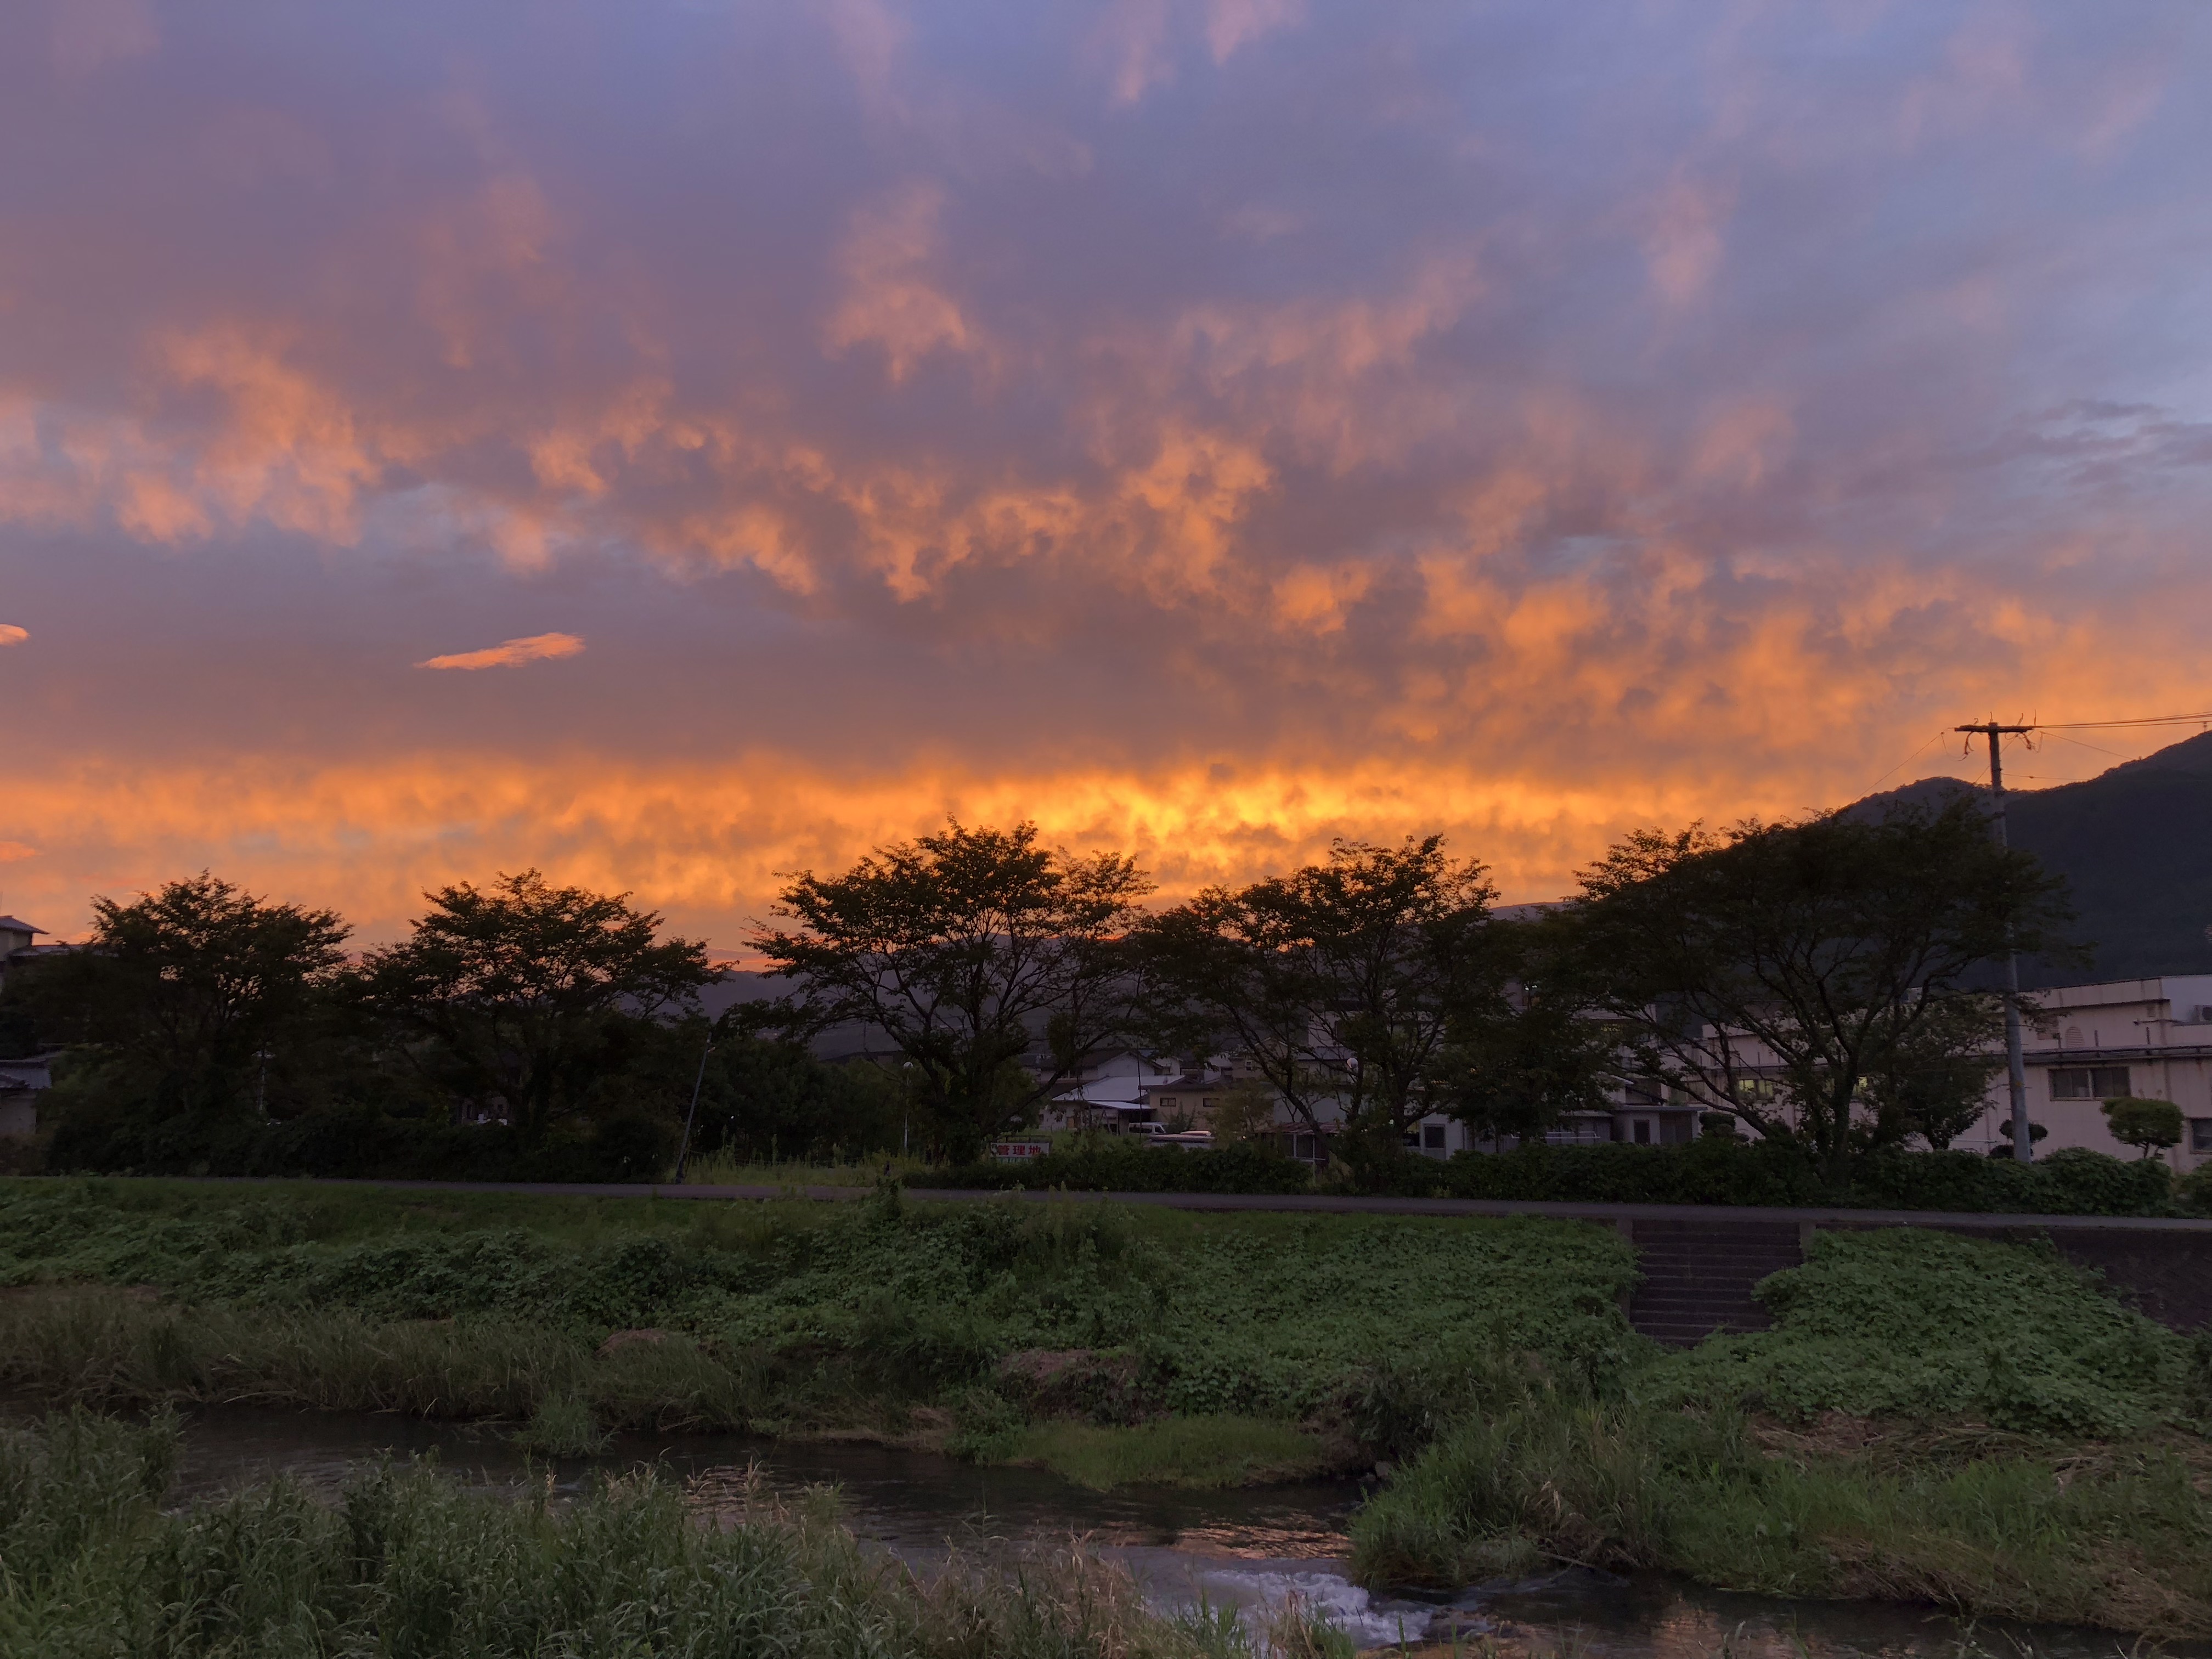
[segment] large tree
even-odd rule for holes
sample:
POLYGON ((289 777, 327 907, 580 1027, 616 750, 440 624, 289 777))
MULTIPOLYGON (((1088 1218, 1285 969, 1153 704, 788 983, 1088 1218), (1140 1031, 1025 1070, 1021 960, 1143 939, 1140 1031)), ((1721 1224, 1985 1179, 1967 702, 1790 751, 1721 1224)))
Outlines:
POLYGON ((659 939, 659 913, 634 908, 627 897, 555 885, 533 869, 497 878, 488 890, 465 882, 424 895, 431 905, 408 939, 365 957, 358 985, 362 1003, 410 1040, 411 1051, 459 1103, 492 1109, 529 1140, 589 1104, 594 1088, 636 1054, 640 1023, 690 1005, 711 975, 703 944, 679 938, 659 939))
POLYGON ((342 968, 348 926, 333 912, 262 900, 204 871, 125 903, 102 896, 92 900, 95 922, 83 949, 38 963, 21 987, 43 1036, 105 1047, 122 1060, 141 1090, 166 1108, 207 1111, 251 1102, 272 1045, 280 1047, 313 1019, 319 999, 342 968))
POLYGON ((1149 921, 1141 931, 1143 955, 1164 1035, 1197 1053, 1231 1053, 1250 1062, 1303 1124, 1319 1134, 1334 1127, 1339 1153, 1358 1165, 1395 1154, 1407 1127, 1443 1104, 1438 1064, 1470 1027, 1502 1007, 1506 971, 1489 927, 1488 903, 1494 896, 1480 864, 1450 859, 1437 835, 1389 847, 1339 840, 1325 861, 1233 891, 1216 887, 1149 921))
POLYGON ((839 876, 800 875, 782 891, 775 914, 795 926, 761 928, 750 941, 775 971, 797 981, 784 1010, 794 1028, 809 1030, 848 1022, 876 1028, 903 1059, 918 1108, 950 1156, 973 1158, 989 1138, 1027 1119, 1098 1045, 1127 1027, 1133 989, 1121 942, 1150 882, 1128 858, 1105 854, 1080 857, 1042 847, 1033 823, 1002 830, 949 823, 944 831, 878 849, 839 876))
POLYGON ((1959 1095, 2002 1036, 2001 1008, 1980 976, 2008 950, 2052 951, 2068 914, 2060 884, 2029 854, 1996 844, 1977 804, 1960 799, 1932 814, 1905 809, 1875 822, 1838 813, 1790 823, 1632 835, 1583 876, 1583 892, 1571 906, 1596 1005, 1624 1034, 1619 1067, 1625 1080, 1656 1082, 1772 1138, 1801 1142, 1832 1176, 1852 1150, 1895 1143, 1932 1125, 1939 1140, 1963 1108, 1959 1095))

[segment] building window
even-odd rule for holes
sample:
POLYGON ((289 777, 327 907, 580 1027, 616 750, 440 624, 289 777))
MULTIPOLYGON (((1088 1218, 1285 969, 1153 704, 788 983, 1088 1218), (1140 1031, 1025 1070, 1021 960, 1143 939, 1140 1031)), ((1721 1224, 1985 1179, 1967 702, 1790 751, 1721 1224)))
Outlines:
POLYGON ((1438 1125, 1428 1125, 1422 1128, 1422 1144, 1424 1150, 1437 1151, 1445 1150, 1447 1126, 1438 1125))
POLYGON ((1639 1118, 1633 1121, 1632 1138, 1635 1144, 1648 1145, 1651 1143, 1652 1138, 1650 1120, 1639 1118))
POLYGON ((2049 1073, 2050 1097, 2054 1100, 2101 1100, 2126 1097, 2131 1093, 2130 1071, 2126 1066, 2082 1068, 2051 1068, 2049 1073))
POLYGON ((2193 1152, 2212 1152, 2212 1118, 2189 1119, 2190 1150, 2193 1152))

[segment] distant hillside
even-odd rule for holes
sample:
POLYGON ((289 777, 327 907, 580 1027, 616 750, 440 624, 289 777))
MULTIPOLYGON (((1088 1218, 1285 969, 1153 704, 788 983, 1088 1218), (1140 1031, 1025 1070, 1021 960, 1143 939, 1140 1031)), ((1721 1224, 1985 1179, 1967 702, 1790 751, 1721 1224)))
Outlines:
MULTIPOLYGON (((2212 732, 2205 732, 2080 783, 2008 793, 2008 826, 2011 844, 2035 853, 2049 868, 2068 878, 2079 917, 2075 933, 2095 949, 2094 966, 2087 970, 2023 961, 2023 983, 2030 986, 2182 973, 2212 973, 2212 732)), ((1961 793, 1986 797, 1987 789, 1948 778, 1932 778, 1867 799, 1850 811, 1879 811, 1895 803, 1935 805, 1961 793)))

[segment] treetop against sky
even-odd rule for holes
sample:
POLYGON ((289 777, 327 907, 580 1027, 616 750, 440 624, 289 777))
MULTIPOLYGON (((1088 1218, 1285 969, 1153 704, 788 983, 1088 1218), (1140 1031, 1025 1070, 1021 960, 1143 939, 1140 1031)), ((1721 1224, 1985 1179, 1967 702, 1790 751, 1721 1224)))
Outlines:
MULTIPOLYGON (((1342 0, 568 4, 520 12, 422 3, 311 11, 258 0, 27 0, 0 15, 1 678, 9 763, 0 804, 0 908, 74 933, 94 892, 124 893, 198 869, 344 910, 368 940, 398 938, 425 887, 521 867, 641 896, 689 933, 732 948, 779 882, 941 823, 1037 821, 1050 841, 1133 852, 1170 897, 1316 857, 1332 836, 1443 831, 1514 900, 1544 897, 1632 824, 1791 813, 1857 796, 1942 728, 1990 712, 2074 719, 2203 707, 2212 374, 2201 279, 2212 248, 2212 15, 2191 0, 2112 9, 2007 0, 1723 8, 1688 3, 1382 7, 1342 0)), ((2110 757, 2054 744, 2023 781, 2094 772, 2110 757)), ((1911 775, 1975 763, 1932 743, 1911 775)))

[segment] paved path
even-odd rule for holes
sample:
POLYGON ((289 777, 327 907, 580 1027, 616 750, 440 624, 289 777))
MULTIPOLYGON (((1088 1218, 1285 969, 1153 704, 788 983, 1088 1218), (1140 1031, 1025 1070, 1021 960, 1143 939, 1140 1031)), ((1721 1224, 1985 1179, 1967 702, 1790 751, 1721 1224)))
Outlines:
MULTIPOLYGON (((1027 1189, 1016 1192, 907 1187, 903 1195, 911 1201, 1016 1200, 1039 1202, 1109 1202, 1203 1212, 1250 1211, 1455 1217, 1528 1215, 1620 1224, 1643 1221, 1773 1222, 1856 1226, 1925 1226, 1949 1230, 2116 1231, 2212 1234, 2212 1219, 1950 1212, 1917 1211, 1372 1197, 1333 1194, 1234 1194, 1186 1193, 1104 1193, 1027 1189)), ((871 1187, 508 1182, 328 1179, 286 1184, 627 1199, 768 1200, 799 1197, 822 1201, 855 1200, 872 1195, 871 1187)), ((198 1177, 211 1183, 270 1185, 264 1178, 198 1177)))

